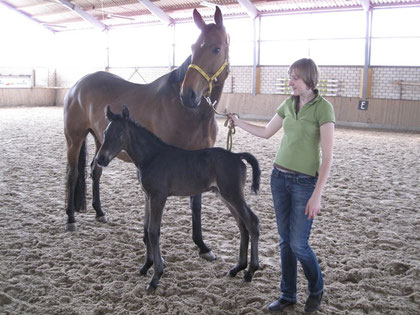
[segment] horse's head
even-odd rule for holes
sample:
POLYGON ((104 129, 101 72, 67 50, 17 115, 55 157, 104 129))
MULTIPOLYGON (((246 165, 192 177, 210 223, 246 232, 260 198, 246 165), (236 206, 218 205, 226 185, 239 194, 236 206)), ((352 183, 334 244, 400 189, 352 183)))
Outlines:
POLYGON ((109 104, 106 108, 106 116, 109 122, 108 126, 105 130, 102 144, 96 156, 96 160, 99 165, 106 167, 114 157, 118 155, 122 151, 125 146, 126 137, 127 129, 126 130, 127 125, 126 124, 129 119, 129 112, 128 108, 124 104, 121 116, 120 115, 112 113, 109 104))
POLYGON ((202 97, 211 96, 214 88, 222 86, 228 75, 229 69, 229 42, 228 35, 223 25, 223 19, 219 7, 216 7, 214 19, 215 23, 206 24, 201 16, 195 8, 193 14, 194 22, 201 31, 199 38, 192 46, 192 52, 191 63, 186 73, 181 89, 180 95, 183 105, 187 107, 194 108, 200 105, 202 97))

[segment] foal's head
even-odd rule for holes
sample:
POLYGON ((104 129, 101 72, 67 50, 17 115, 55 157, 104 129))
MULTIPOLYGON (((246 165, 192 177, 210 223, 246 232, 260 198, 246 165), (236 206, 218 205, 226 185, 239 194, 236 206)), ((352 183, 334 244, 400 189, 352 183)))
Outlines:
POLYGON ((106 116, 109 122, 107 127, 104 132, 103 142, 96 156, 96 160, 99 165, 103 166, 107 166, 114 157, 118 155, 125 147, 128 135, 127 130, 127 124, 130 120, 129 116, 129 112, 128 108, 124 105, 121 115, 115 114, 110 110, 109 104, 106 108, 106 116))
POLYGON ((180 95, 183 105, 187 107, 194 108, 199 106, 203 96, 211 96, 212 92, 215 87, 223 84, 228 75, 229 67, 229 55, 228 57, 229 43, 228 36, 225 29, 221 12, 217 6, 214 18, 215 22, 207 25, 200 14, 196 9, 192 12, 195 23, 201 31, 199 38, 192 46, 192 52, 191 63, 184 79, 181 89, 180 95))

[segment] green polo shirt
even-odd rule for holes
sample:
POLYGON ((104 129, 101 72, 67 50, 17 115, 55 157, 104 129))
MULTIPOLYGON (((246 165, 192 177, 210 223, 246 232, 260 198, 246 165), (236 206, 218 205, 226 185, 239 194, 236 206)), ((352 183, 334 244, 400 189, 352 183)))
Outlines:
POLYGON ((316 176, 320 166, 321 157, 320 142, 320 126, 325 123, 330 122, 335 123, 335 118, 333 106, 328 101, 318 94, 312 101, 304 105, 300 111, 296 115, 296 101, 294 97, 290 97, 283 101, 277 110, 278 115, 283 118, 283 124, 284 134, 279 148, 275 158, 275 163, 280 166, 290 170, 313 176, 316 176))

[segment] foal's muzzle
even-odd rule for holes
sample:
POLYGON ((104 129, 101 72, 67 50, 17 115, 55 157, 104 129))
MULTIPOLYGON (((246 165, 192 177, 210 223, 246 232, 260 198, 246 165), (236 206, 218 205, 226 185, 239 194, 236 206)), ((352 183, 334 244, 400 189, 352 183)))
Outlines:
POLYGON ((108 165, 110 161, 108 160, 110 159, 107 159, 104 155, 100 155, 96 157, 96 160, 97 164, 103 167, 109 166, 108 165))

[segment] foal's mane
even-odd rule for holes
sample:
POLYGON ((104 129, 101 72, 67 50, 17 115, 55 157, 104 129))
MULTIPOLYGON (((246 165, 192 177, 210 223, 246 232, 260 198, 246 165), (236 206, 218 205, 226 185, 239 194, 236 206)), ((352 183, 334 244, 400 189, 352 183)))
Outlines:
POLYGON ((181 66, 171 72, 169 79, 169 81, 176 83, 181 82, 183 81, 189 66, 191 63, 191 54, 183 63, 181 66))
MULTIPOLYGON (((141 132, 147 136, 149 140, 153 142, 155 144, 166 146, 171 146, 164 142, 158 137, 132 118, 131 117, 125 118, 120 114, 113 114, 113 118, 112 116, 111 122, 117 121, 122 123, 127 122, 129 127, 130 126, 134 128, 133 129, 137 132, 141 132)), ((139 138, 137 136, 134 141, 135 143, 135 140, 139 138)))

